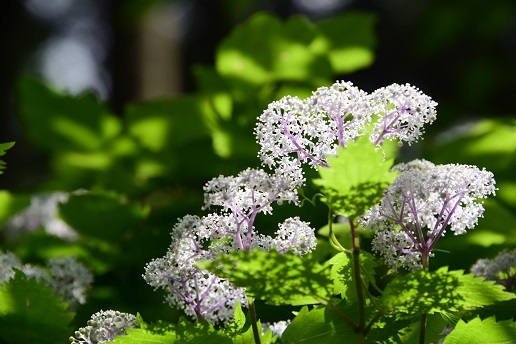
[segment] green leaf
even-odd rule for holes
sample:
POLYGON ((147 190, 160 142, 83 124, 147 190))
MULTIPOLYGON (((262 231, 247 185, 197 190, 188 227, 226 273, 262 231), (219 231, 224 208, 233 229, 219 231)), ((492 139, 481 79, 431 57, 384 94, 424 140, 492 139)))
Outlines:
MULTIPOLYGON (((310 312, 305 305, 299 312, 287 328, 282 335, 281 340, 284 343, 299 343, 322 344, 332 344, 353 343, 357 342, 357 336, 353 329, 334 312, 324 307, 317 307, 310 312)), ((347 312, 346 315, 351 316, 347 312)))
MULTIPOLYGON (((109 242, 90 237, 88 238, 81 238, 72 244, 69 240, 65 240, 48 233, 42 229, 31 233, 16 243, 11 250, 18 256, 23 259, 32 259, 47 260, 57 257, 71 256, 76 257, 81 261, 88 262, 88 267, 93 270, 96 274, 102 274, 110 269, 118 254, 121 254, 118 241, 113 241, 109 242)), ((120 257, 126 261, 127 257, 120 257)))
POLYGON ((120 128, 117 118, 110 114, 107 108, 97 100, 93 94, 83 94, 76 97, 59 93, 51 89, 41 82, 33 78, 25 76, 18 80, 19 112, 25 125, 26 133, 29 139, 39 148, 51 151, 76 150, 83 151, 91 151, 100 149, 106 140, 113 137, 119 132, 120 128))
POLYGON ((126 110, 128 131, 130 135, 142 149, 141 155, 137 161, 136 174, 146 178, 166 176, 172 176, 176 181, 178 177, 186 179, 205 180, 214 174, 210 168, 199 168, 198 164, 190 163, 193 157, 203 162, 205 167, 214 166, 217 158, 213 152, 211 132, 217 123, 213 120, 215 116, 211 97, 199 95, 168 99, 163 99, 142 103, 129 105, 126 110))
POLYGON ((216 59, 216 65, 217 71, 228 79, 231 83, 245 87, 260 86, 265 83, 277 80, 297 80, 302 81, 324 78, 332 74, 327 59, 312 52, 308 45, 316 36, 316 29, 306 18, 299 16, 292 16, 285 22, 281 22, 278 17, 267 13, 258 13, 232 32, 219 46, 216 59))
POLYGON ((127 335, 121 335, 116 337, 113 343, 120 344, 171 344, 176 342, 177 337, 174 332, 158 331, 154 332, 146 330, 130 328, 126 330, 127 335))
MULTIPOLYGON (((338 312, 346 315, 356 323, 358 322, 358 305, 355 303, 350 304, 342 302, 334 306, 337 311, 319 305, 309 311, 307 306, 302 308, 281 336, 281 343, 288 343, 332 344, 351 343, 359 342, 356 333, 350 325, 342 319, 338 312)), ((384 316, 378 321, 377 319, 366 338, 366 343, 389 343, 398 338, 399 334, 414 320, 410 320, 384 316)), ((366 307, 366 322, 370 321, 372 317, 377 313, 375 307, 366 307)))
POLYGON ((374 26, 376 22, 376 16, 372 13, 347 11, 345 14, 320 21, 317 25, 321 33, 321 37, 318 38, 318 42, 314 42, 314 45, 323 46, 327 49, 332 68, 335 73, 350 73, 363 68, 367 67, 373 63, 374 59, 374 48, 376 44, 376 36, 374 30, 374 26))
POLYGON ((328 157, 329 168, 323 167, 319 168, 320 179, 313 179, 314 184, 320 186, 325 196, 323 200, 337 213, 349 217, 356 218, 380 201, 384 191, 395 178, 397 173, 389 171, 394 160, 384 160, 383 153, 371 143, 366 134, 354 142, 349 144, 346 148, 340 147, 336 157, 328 157))
POLYGON ((225 329, 225 333, 232 337, 242 333, 244 331, 244 327, 246 323, 246 318, 245 314, 242 310, 241 304, 238 301, 235 305, 234 314, 233 320, 226 325, 224 331, 225 329))
POLYGON ((163 99, 136 104, 129 105, 126 110, 128 130, 130 134, 140 142, 140 144, 152 152, 157 152, 161 151, 170 152, 175 150, 179 147, 183 148, 187 148, 188 144, 200 140, 204 140, 209 138, 209 132, 204 121, 204 117, 206 112, 204 99, 200 97, 191 96, 171 99, 163 99))
POLYGON ((14 146, 15 142, 9 142, 7 143, 0 143, 0 156, 6 155, 5 154, 6 151, 14 146))
POLYGON ((445 339, 444 344, 461 344, 465 343, 472 344, 502 344, 513 343, 516 336, 516 323, 511 320, 507 320, 496 322, 495 316, 484 320, 476 318, 466 323, 460 319, 455 328, 445 339))
POLYGON ((318 263, 309 255, 302 257, 288 253, 284 255, 274 251, 267 252, 259 249, 255 249, 249 252, 245 251, 231 252, 230 254, 219 256, 216 260, 202 263, 199 265, 223 278, 226 278, 238 287, 246 287, 246 293, 273 305, 298 305, 319 303, 321 298, 329 299, 332 294, 329 268, 318 263))
MULTIPOLYGON (((430 343, 438 343, 444 336, 442 333, 446 326, 452 325, 448 319, 444 315, 440 313, 436 313, 427 315, 425 330, 425 342, 430 343)), ((420 317, 415 317, 417 318, 409 329, 409 331, 403 334, 402 341, 405 344, 419 344, 420 324, 420 317)))
POLYGON ((412 314, 420 314, 424 313, 431 314, 437 312, 454 312, 462 310, 469 310, 498 302, 516 298, 516 295, 504 291, 503 287, 491 281, 486 281, 482 278, 477 278, 470 274, 463 275, 463 271, 450 271, 445 267, 433 272, 425 270, 416 271, 396 278, 387 286, 381 299, 382 304, 386 311, 394 311, 412 314))
MULTIPOLYGON (((225 325, 223 331, 228 337, 232 338, 232 344, 254 344, 255 342, 254 335, 249 313, 246 315, 242 310, 240 303, 237 302, 235 306, 234 317, 232 321, 225 325)), ((268 330, 264 332, 262 329, 262 325, 260 321, 257 322, 257 327, 260 334, 261 343, 266 344, 271 343, 272 337, 272 331, 268 330)))
POLYGON ((514 318, 514 311, 516 308, 516 299, 513 299, 505 301, 494 303, 496 304, 486 306, 479 310, 476 310, 475 313, 483 319, 492 316, 496 316, 497 320, 505 320, 514 318))
POLYGON ((195 324, 181 317, 177 324, 170 323, 162 321, 152 324, 145 323, 141 317, 137 315, 137 322, 140 327, 139 329, 126 329, 127 335, 116 336, 114 343, 121 344, 138 344, 142 343, 163 344, 171 344, 175 343, 182 344, 195 344, 199 343, 218 344, 232 344, 231 339, 222 331, 217 331, 213 326, 202 319, 195 324))
POLYGON ((73 317, 73 313, 66 312, 67 304, 62 302, 59 296, 54 295, 50 287, 41 282, 37 282, 34 278, 28 279, 23 272, 16 270, 15 277, 0 285, 0 339, 10 343, 47 343, 52 344, 66 342, 72 330, 69 325, 73 317))
POLYGON ((12 216, 30 205, 30 197, 23 195, 17 195, 13 194, 8 191, 4 190, 0 190, 0 232, 4 222, 12 216))
MULTIPOLYGON (((249 321, 247 325, 242 332, 230 335, 233 344, 254 344, 255 342, 254 336, 253 329, 249 321)), ((271 329, 269 329, 263 333, 261 321, 257 321, 257 327, 260 334, 260 340, 261 344, 268 344, 272 342, 277 337, 273 338, 271 329)))
MULTIPOLYGON (((353 262, 351 257, 345 253, 338 253, 327 262, 332 266, 331 271, 331 278, 333 279, 335 292, 337 294, 341 294, 342 298, 345 299, 349 303, 357 301, 356 290, 356 286, 353 277, 353 262)), ((361 276, 364 283, 368 286, 370 282, 374 283, 374 277, 376 264, 373 256, 363 251, 362 251, 360 256, 361 276)))
POLYGON ((88 194, 72 195, 67 202, 59 204, 59 213, 61 218, 81 234, 90 237, 94 237, 108 241, 115 241, 131 231, 139 228, 148 214, 149 209, 138 205, 129 203, 122 198, 114 195, 104 194, 86 193, 88 194))
POLYGON ((195 324, 181 317, 176 328, 176 332, 178 337, 178 343, 188 343, 195 344, 199 343, 214 344, 228 344, 232 343, 231 339, 225 335, 222 331, 217 331, 212 325, 205 321, 201 319, 195 324))
MULTIPOLYGON (((16 142, 10 142, 8 143, 1 143, 0 146, 0 156, 6 155, 5 154, 6 150, 7 150, 13 147, 15 143, 16 142)), ((0 174, 4 173, 3 172, 2 170, 5 169, 5 162, 1 160, 0 161, 0 174)))

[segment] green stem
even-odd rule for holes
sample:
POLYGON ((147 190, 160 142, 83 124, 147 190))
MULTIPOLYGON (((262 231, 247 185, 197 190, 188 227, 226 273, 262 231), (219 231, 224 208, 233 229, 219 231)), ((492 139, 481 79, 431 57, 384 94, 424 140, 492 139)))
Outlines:
POLYGON ((366 335, 369 332, 374 324, 375 323, 385 314, 381 312, 378 312, 372 320, 371 318, 371 320, 367 326, 364 331, 366 335))
POLYGON ((350 227, 351 229, 352 240, 353 250, 352 248, 353 256, 353 270, 355 283, 357 294, 358 307, 359 315, 359 321, 357 334, 359 335, 359 343, 363 343, 365 340, 365 305, 363 292, 362 285, 362 280, 360 272, 360 244, 357 226, 353 218, 349 218, 350 227))
POLYGON ((260 335, 257 324, 256 309, 255 305, 254 300, 250 300, 249 305, 249 311, 253 333, 254 340, 255 344, 261 344, 260 335))
POLYGON ((316 295, 311 295, 315 298, 323 305, 328 308, 335 312, 345 321, 356 331, 358 330, 358 325, 349 317, 334 305, 329 301, 316 295))
POLYGON ((333 212, 330 207, 328 215, 329 236, 330 245, 338 251, 345 252, 349 251, 342 246, 336 237, 333 231, 333 212))
MULTIPOLYGON (((425 313, 421 314, 420 323, 419 340, 419 344, 424 344, 425 342, 425 334, 426 330, 427 314, 425 313)), ((427 252, 423 252, 422 255, 422 261, 423 269, 429 270, 429 253, 427 252)))
POLYGON ((426 326, 427 314, 425 313, 423 314, 421 314, 420 323, 419 340, 419 344, 424 344, 425 342, 425 334, 426 326))

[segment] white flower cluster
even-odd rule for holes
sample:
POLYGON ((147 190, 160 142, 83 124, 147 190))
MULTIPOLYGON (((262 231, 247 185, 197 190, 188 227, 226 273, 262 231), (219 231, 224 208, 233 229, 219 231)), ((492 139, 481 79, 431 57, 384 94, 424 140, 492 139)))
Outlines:
POLYGON ((61 192, 54 192, 50 193, 40 193, 32 195, 31 199, 30 206, 12 217, 4 224, 4 236, 9 241, 16 241, 24 234, 28 232, 32 232, 42 228, 49 234, 56 236, 65 240, 73 241, 77 239, 78 235, 76 231, 59 218, 58 213, 59 204, 67 201, 70 195, 69 193, 61 192))
POLYGON ((264 164, 284 174, 294 173, 299 174, 300 165, 306 161, 312 167, 327 166, 327 156, 335 156, 339 145, 344 147, 361 135, 369 133, 368 124, 374 122, 370 140, 379 147, 385 139, 398 140, 399 144, 405 141, 410 145, 418 140, 424 132, 423 126, 434 121, 436 117, 436 103, 416 88, 408 84, 404 85, 393 84, 368 94, 347 81, 334 83, 331 87, 320 87, 308 98, 303 100, 296 97, 287 96, 270 104, 258 119, 255 132, 260 148, 259 156, 264 164))
POLYGON ((16 276, 12 268, 15 268, 21 271, 29 278, 34 278, 47 284, 51 287, 55 294, 59 295, 64 301, 69 303, 69 307, 74 308, 80 304, 86 303, 86 291, 90 288, 93 281, 93 277, 90 271, 73 257, 63 257, 50 259, 47 263, 47 267, 45 268, 28 264, 23 264, 13 253, 0 253, 0 284, 16 276))
POLYGON ((275 236, 272 240, 272 245, 276 251, 283 254, 290 250, 294 253, 300 255, 304 255, 314 251, 316 244, 316 239, 314 234, 314 230, 310 227, 308 223, 302 221, 297 217, 293 218, 289 218, 279 225, 279 230, 275 231, 275 236))
POLYGON ((289 218, 280 225, 275 237, 263 235, 256 232, 254 225, 257 214, 271 214, 273 203, 292 202, 296 203, 298 198, 295 188, 299 186, 296 181, 282 176, 268 174, 261 170, 247 169, 235 177, 227 177, 221 176, 208 182, 205 187, 205 202, 204 209, 218 207, 219 211, 201 218, 189 215, 179 220, 171 232, 172 242, 165 256, 151 261, 146 265, 144 277, 147 283, 156 288, 163 288, 167 293, 166 300, 169 304, 183 309, 185 313, 195 319, 203 318, 212 323, 224 323, 232 319, 236 302, 247 305, 244 289, 232 286, 228 281, 197 267, 196 262, 203 260, 210 260, 231 250, 249 250, 253 248, 260 248, 266 250, 274 249, 282 253, 289 251, 302 255, 310 252, 315 248, 316 242, 313 228, 298 218, 289 218))
POLYGON ((47 264, 49 270, 50 278, 48 282, 53 289, 55 293, 61 295, 63 299, 70 303, 73 306, 86 303, 86 293, 93 281, 93 277, 90 271, 73 257, 51 258, 47 264))
POLYGON ((213 179, 206 184, 204 188, 205 194, 205 204, 204 209, 214 206, 222 207, 222 211, 249 215, 253 212, 271 213, 272 209, 271 204, 274 202, 280 203, 285 202, 292 202, 297 203, 298 199, 296 188, 300 186, 297 178, 293 179, 288 176, 277 174, 271 175, 259 169, 246 169, 236 176, 226 177, 222 176, 213 179))
POLYGON ((22 270, 23 265, 17 256, 9 252, 3 253, 0 252, 0 286, 3 282, 7 281, 15 276, 15 271, 14 273, 13 267, 17 269, 22 270))
POLYGON ((283 333, 290 324, 291 322, 290 320, 282 321, 284 320, 270 324, 266 323, 262 324, 262 333, 264 334, 268 330, 270 329, 273 334, 274 335, 278 335, 276 336, 281 337, 283 333))
MULTIPOLYGON (((247 305, 243 288, 236 288, 227 281, 207 271, 201 269, 196 266, 196 261, 213 259, 216 255, 210 246, 210 239, 222 238, 220 233, 211 233, 218 228, 209 228, 210 222, 204 223, 202 219, 195 216, 188 215, 179 221, 172 230, 172 243, 164 257, 153 260, 146 265, 144 278, 148 284, 156 288, 163 288, 167 293, 166 300, 171 306, 181 308, 189 316, 195 319, 203 318, 212 323, 225 322, 232 318, 236 302, 247 305)), ((210 223, 217 223, 215 220, 210 223)))
POLYGON ((516 250, 511 251, 507 250, 500 253, 493 259, 479 259, 470 269, 473 274, 478 277, 483 277, 487 280, 493 280, 500 284, 505 286, 508 291, 513 291, 516 287, 516 250))
POLYGON ((416 142, 424 134, 424 124, 431 123, 436 119, 436 113, 435 108, 437 104, 429 97, 416 88, 408 84, 403 85, 394 84, 378 89, 369 96, 369 100, 374 112, 379 118, 375 124, 373 132, 371 136, 371 141, 380 146, 384 139, 397 140, 399 144, 406 142, 410 145, 416 142))
POLYGON ((388 265, 395 269, 400 266, 404 266, 410 269, 417 269, 421 267, 420 259, 422 254, 431 255, 431 251, 439 239, 449 229, 456 235, 464 234, 468 229, 472 229, 476 225, 484 210, 482 202, 477 200, 495 194, 495 181, 492 173, 474 166, 454 164, 436 165, 424 160, 415 160, 409 163, 396 165, 393 169, 400 172, 396 179, 385 192, 380 204, 369 210, 361 219, 362 227, 376 230, 376 235, 373 241, 373 250, 382 254, 385 258, 388 265))
POLYGON ((102 344, 114 341, 115 336, 127 334, 126 333, 125 329, 137 327, 136 318, 134 315, 117 311, 110 310, 106 311, 101 311, 92 315, 90 320, 87 322, 87 326, 75 331, 75 336, 68 338, 72 344, 102 344))

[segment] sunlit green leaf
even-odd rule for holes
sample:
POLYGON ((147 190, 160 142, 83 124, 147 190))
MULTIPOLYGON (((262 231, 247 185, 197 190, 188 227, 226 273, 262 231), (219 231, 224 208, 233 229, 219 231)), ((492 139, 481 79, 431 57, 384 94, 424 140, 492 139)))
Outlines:
POLYGON ((460 320, 452 332, 445 337, 444 344, 461 344, 465 343, 472 344, 483 344, 487 343, 492 344, 501 344, 512 343, 516 337, 516 324, 514 321, 510 320, 501 321, 497 322, 495 316, 484 320, 476 318, 466 323, 465 321, 460 320))
POLYGON ((383 153, 379 150, 368 140, 367 136, 363 136, 355 142, 350 143, 346 148, 340 147, 336 157, 328 157, 329 168, 323 167, 319 168, 320 179, 312 180, 315 184, 321 187, 324 195, 324 200, 338 214, 356 218, 377 203, 381 199, 383 192, 396 177, 396 173, 390 171, 392 160, 384 160, 383 153))
MULTIPOLYGON (((343 253, 338 253, 327 262, 332 266, 331 271, 331 277, 334 282, 334 286, 336 294, 341 294, 342 298, 346 299, 347 302, 357 302, 356 289, 353 272, 353 263, 352 258, 349 254, 343 253)), ((373 256, 363 251, 360 256, 360 267, 362 280, 366 286, 375 282, 374 277, 376 264, 373 256)))

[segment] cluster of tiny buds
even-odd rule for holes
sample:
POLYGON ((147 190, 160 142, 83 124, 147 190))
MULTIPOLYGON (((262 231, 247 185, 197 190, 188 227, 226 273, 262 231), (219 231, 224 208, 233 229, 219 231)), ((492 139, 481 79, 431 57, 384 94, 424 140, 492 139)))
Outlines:
POLYGON ((419 269, 424 265, 421 257, 431 257, 433 249, 440 238, 449 230, 456 235, 464 234, 467 230, 475 227, 484 210, 481 199, 495 194, 496 189, 493 174, 485 169, 481 170, 475 166, 454 164, 436 165, 424 160, 415 160, 409 163, 396 165, 393 169, 399 171, 399 175, 386 191, 380 203, 365 213, 360 220, 362 227, 375 230, 376 234, 372 244, 373 250, 380 253, 395 271, 398 267, 403 266, 411 270, 419 269))
POLYGON ((483 277, 487 280, 492 280, 499 284, 503 285, 509 293, 516 289, 516 250, 507 250, 500 252, 494 259, 479 259, 470 269, 473 274, 478 277, 483 277))
POLYGON ((70 337, 69 339, 72 344, 102 344, 114 341, 115 336, 126 335, 126 328, 133 328, 137 327, 136 318, 134 315, 117 311, 110 310, 106 311, 101 310, 91 316, 87 323, 87 326, 79 329, 75 332, 74 336, 70 337))
POLYGON ((15 276, 13 268, 20 270, 29 278, 34 278, 37 280, 45 283, 51 287, 55 294, 60 296, 62 300, 69 304, 69 308, 73 309, 79 305, 86 303, 86 292, 91 287, 93 280, 93 276, 89 270, 82 264, 72 257, 65 257, 53 258, 48 261, 46 267, 42 267, 29 264, 24 264, 13 254, 8 252, 6 253, 0 253, 0 284, 7 281, 15 276))
POLYGON ((436 119, 435 102, 414 86, 394 84, 379 89, 369 94, 361 90, 349 82, 338 81, 330 87, 319 87, 307 100, 291 96, 287 96, 270 104, 258 119, 255 132, 260 148, 259 156, 263 164, 275 169, 281 168, 285 173, 292 173, 304 163, 308 163, 312 167, 327 166, 327 156, 335 156, 339 145, 344 147, 358 137, 367 134, 374 145, 381 146, 385 139, 398 141, 399 145, 406 141, 409 145, 418 141, 424 132, 424 125, 432 123, 436 119))
POLYGON ((214 211, 203 218, 189 215, 179 220, 171 232, 172 242, 165 256, 152 261, 146 264, 144 278, 147 283, 157 289, 161 288, 167 292, 166 300, 171 306, 182 308, 187 315, 197 320, 201 317, 212 323, 225 323, 232 319, 236 301, 246 306, 245 289, 232 286, 228 281, 198 267, 195 263, 201 260, 211 260, 232 250, 249 250, 256 248, 267 250, 273 249, 284 254, 289 251, 299 255, 307 254, 315 248, 316 240, 313 229, 305 222, 301 221, 298 217, 286 219, 279 227, 274 237, 257 233, 254 223, 259 214, 271 214, 273 203, 291 202, 298 203, 298 197, 296 188, 300 186, 299 181, 280 174, 270 174, 258 169, 248 169, 233 177, 217 177, 207 183, 204 188, 205 194, 205 208, 214 211))

